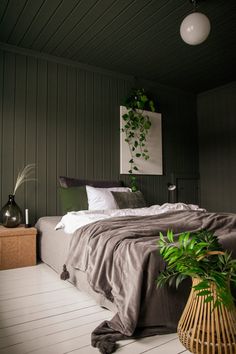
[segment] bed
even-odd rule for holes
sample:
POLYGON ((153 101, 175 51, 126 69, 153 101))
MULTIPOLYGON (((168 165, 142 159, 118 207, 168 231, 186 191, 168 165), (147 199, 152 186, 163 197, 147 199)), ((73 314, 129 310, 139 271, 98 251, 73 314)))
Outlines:
POLYGON ((105 321, 92 332, 92 345, 98 347, 102 354, 115 351, 117 340, 126 338, 174 332, 186 302, 190 288, 190 281, 183 282, 178 290, 165 287, 157 290, 155 283, 159 273, 166 267, 157 250, 157 242, 160 230, 165 233, 170 228, 176 235, 184 231, 195 231, 203 229, 211 230, 217 234, 224 247, 233 251, 233 256, 236 257, 236 215, 223 213, 209 213, 198 207, 179 203, 157 206, 116 210, 110 209, 106 211, 93 209, 89 211, 69 212, 62 217, 46 217, 39 219, 36 226, 40 233, 40 256, 43 261, 61 274, 63 264, 65 263, 70 274, 70 281, 78 288, 86 291, 94 297, 97 303, 113 311, 115 315, 111 321, 105 321), (85 218, 91 220, 84 223, 85 218))

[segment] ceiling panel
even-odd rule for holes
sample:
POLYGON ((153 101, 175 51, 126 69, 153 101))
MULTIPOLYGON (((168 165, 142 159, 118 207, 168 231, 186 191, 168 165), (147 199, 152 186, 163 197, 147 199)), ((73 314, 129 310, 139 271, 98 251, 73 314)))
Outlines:
POLYGON ((90 37, 100 31, 100 29, 104 27, 109 19, 117 16, 121 7, 121 4, 126 7, 131 1, 129 0, 120 0, 119 2, 116 0, 100 0, 97 4, 93 6, 90 10, 82 19, 78 24, 73 32, 72 31, 62 45, 60 45, 60 53, 57 54, 70 58, 73 56, 73 51, 76 50, 76 45, 83 43, 90 40, 90 37))
POLYGON ((0 41, 10 44, 70 59, 75 61, 89 64, 133 75, 194 92, 200 92, 228 82, 236 80, 236 0, 199 0, 199 10, 208 15, 212 27, 210 35, 206 42, 197 46, 189 46, 182 41, 179 34, 180 24, 184 17, 191 12, 192 6, 189 0, 60 0, 0 0, 0 41))
MULTIPOLYGON (((22 38, 26 35, 28 28, 29 28, 39 12, 45 1, 46 0, 37 0, 37 1, 33 7, 30 2, 26 2, 25 5, 22 10, 20 15, 15 23, 7 40, 9 43, 13 43, 17 45, 19 44, 22 38)), ((9 17, 8 20, 9 22, 9 17)))
POLYGON ((57 47, 60 52, 60 47, 63 46, 64 41, 66 42, 71 32, 75 31, 81 20, 82 20, 98 1, 90 0, 85 1, 77 1, 77 4, 75 8, 71 9, 71 12, 66 16, 65 16, 63 20, 58 27, 51 36, 48 36, 48 40, 44 43, 40 49, 41 51, 52 54, 52 53, 56 53, 57 47))
MULTIPOLYGON (((45 0, 42 5, 37 12, 35 17, 32 20, 32 21, 21 39, 18 45, 27 48, 32 48, 33 43, 35 42, 49 22, 54 15, 56 16, 58 12, 58 9, 62 6, 63 0, 45 0)), ((31 4, 31 6, 36 6, 37 2, 37 1, 28 0, 31 4)), ((23 20, 28 17, 28 13, 27 16, 25 13, 23 20)), ((16 0, 11 0, 14 1, 16 0)))
POLYGON ((11 1, 5 2, 5 7, 1 6, 2 15, 1 13, 0 16, 1 20, 0 27, 1 39, 2 41, 7 42, 10 35, 17 23, 17 22, 25 7, 27 2, 27 0, 23 0, 25 1, 15 1, 17 2, 11 1))

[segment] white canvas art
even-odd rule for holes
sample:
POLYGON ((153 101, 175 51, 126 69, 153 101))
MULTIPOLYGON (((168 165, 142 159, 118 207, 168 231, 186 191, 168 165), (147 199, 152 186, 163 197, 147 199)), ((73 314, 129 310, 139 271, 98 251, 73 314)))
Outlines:
MULTIPOLYGON (((155 112, 143 111, 145 115, 149 116, 151 123, 151 127, 148 134, 147 143, 147 148, 149 152, 149 159, 145 160, 141 158, 135 158, 135 164, 139 170, 134 172, 136 174, 149 175, 163 175, 162 156, 162 135, 161 114, 155 112)), ((130 169, 129 161, 131 157, 128 143, 125 140, 125 133, 121 130, 120 137, 120 174, 128 174, 130 169)), ((123 123, 122 115, 128 112, 125 106, 120 106, 120 129, 122 130, 123 123)))

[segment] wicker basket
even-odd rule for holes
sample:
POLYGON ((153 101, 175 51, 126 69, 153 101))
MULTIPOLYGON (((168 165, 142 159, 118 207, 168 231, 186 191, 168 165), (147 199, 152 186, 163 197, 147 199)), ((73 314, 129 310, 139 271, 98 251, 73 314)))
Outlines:
MULTIPOLYGON (((236 354, 236 311, 235 307, 230 310, 223 305, 212 310, 213 306, 212 302, 204 303, 204 296, 197 296, 195 291, 192 288, 188 301, 178 324, 178 329, 177 329, 180 341, 189 351, 195 354, 236 354)), ((201 279, 193 279, 193 286, 199 283, 201 279)), ((215 285, 213 284, 211 289, 214 297, 215 291, 215 285)))

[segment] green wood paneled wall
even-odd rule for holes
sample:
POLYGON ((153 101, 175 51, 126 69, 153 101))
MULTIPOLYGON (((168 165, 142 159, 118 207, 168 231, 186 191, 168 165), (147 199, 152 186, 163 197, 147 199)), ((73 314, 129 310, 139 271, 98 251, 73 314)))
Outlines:
POLYGON ((236 212, 236 190, 235 186, 236 174, 236 81, 227 85, 203 93, 198 96, 199 137, 200 182, 201 180, 200 188, 201 204, 206 208, 211 211, 236 212))
MULTIPOLYGON (((16 200, 22 209, 30 208, 30 220, 33 224, 40 216, 60 214, 60 203, 57 192, 59 175, 95 179, 121 179, 128 183, 129 177, 119 175, 119 106, 131 87, 135 84, 147 88, 157 95, 159 102, 159 108, 163 116, 163 136, 164 176, 143 176, 138 178, 140 185, 149 203, 164 203, 167 199, 167 183, 171 172, 181 176, 198 175, 196 100, 194 95, 159 85, 155 83, 141 80, 135 82, 134 78, 96 69, 87 69, 77 64, 66 63, 58 58, 33 53, 2 49, 0 53, 0 189, 0 199, 1 207, 6 201, 13 188, 18 171, 26 164, 35 162, 37 166, 37 182, 30 182, 17 191, 16 200)), ((182 188, 180 192, 182 201, 197 202, 194 191, 182 188)), ((196 190, 197 182, 192 187, 196 190)))

